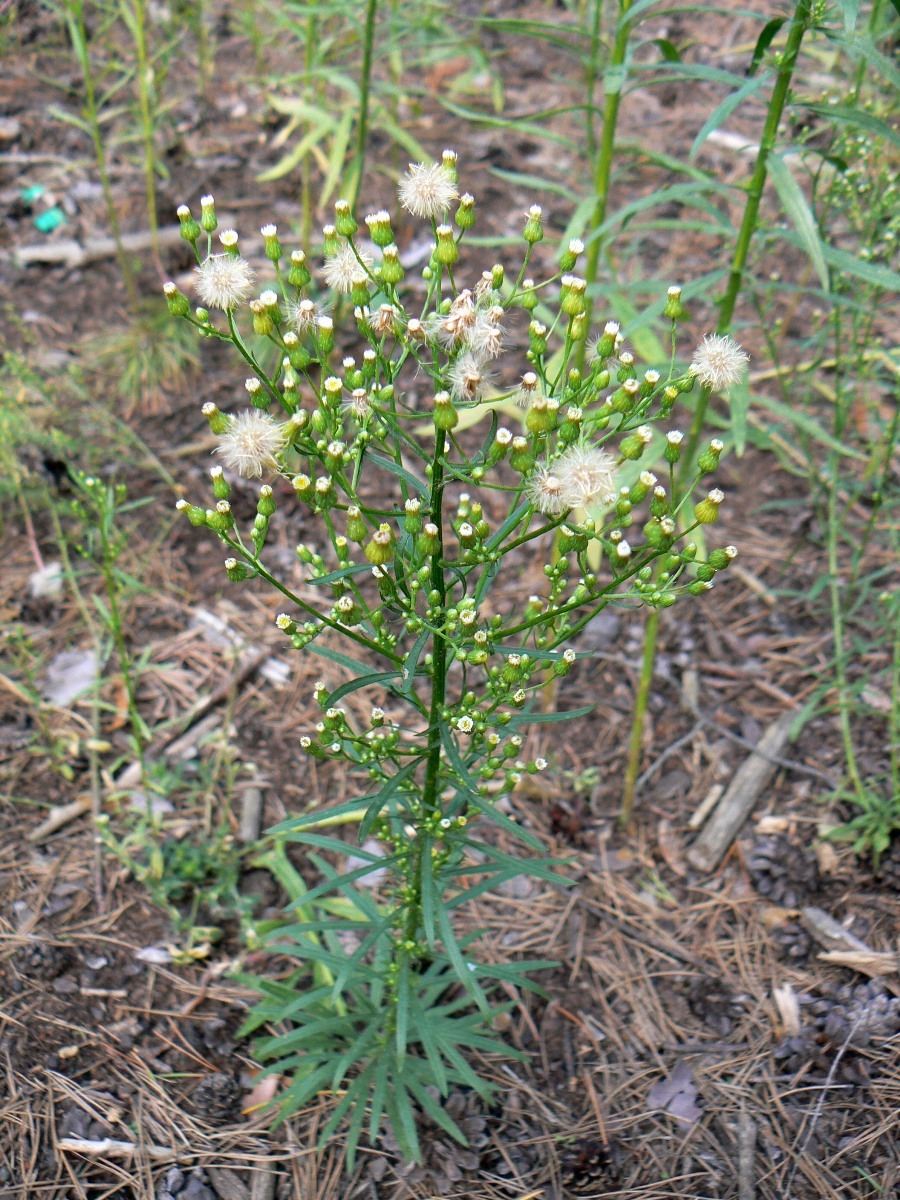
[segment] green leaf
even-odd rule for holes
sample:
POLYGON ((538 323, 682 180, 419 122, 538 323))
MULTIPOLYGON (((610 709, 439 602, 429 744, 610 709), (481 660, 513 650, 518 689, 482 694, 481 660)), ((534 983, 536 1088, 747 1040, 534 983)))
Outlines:
POLYGON ((421 1151, 413 1113, 413 1106, 403 1081, 396 1078, 393 1091, 389 1091, 386 1097, 386 1108, 396 1137, 401 1149, 408 1161, 421 1162, 421 1151))
POLYGON ((416 770, 421 760, 417 758, 395 773, 377 795, 371 800, 360 823, 359 834, 359 840, 364 841, 367 837, 375 820, 386 807, 395 794, 412 776, 416 770))
MULTIPOLYGON (((887 291, 892 292, 900 292, 900 274, 883 265, 864 261, 845 251, 839 250, 823 242, 821 246, 823 255, 827 263, 843 274, 852 275, 887 291)), ((786 240, 796 244, 800 241, 796 235, 786 234, 786 240)))
POLYGON ((430 495, 428 488, 424 481, 419 479, 401 465, 382 455, 368 450, 365 458, 381 468, 403 480, 415 491, 426 498, 430 495))
MULTIPOLYGON (((333 707, 346 696, 367 686, 382 685, 401 677, 401 672, 396 670, 387 672, 374 672, 368 673, 359 678, 347 682, 341 685, 329 694, 328 706, 333 707)), ((396 689, 388 688, 387 690, 393 691, 396 689)))
POLYGON ((878 137, 882 138, 896 146, 900 146, 900 133, 885 122, 868 112, 848 106, 803 103, 801 107, 831 121, 846 123, 867 131, 878 137))
POLYGON ((758 393, 755 398, 758 405, 789 422, 794 427, 840 455, 866 461, 866 456, 835 437, 809 416, 800 410, 758 393))
POLYGON ((771 78, 771 72, 758 76, 753 76, 745 82, 738 89, 727 96, 719 103, 704 123, 693 142, 688 159, 693 160, 701 146, 713 130, 719 128, 746 99, 762 88, 771 78))
POLYGON ((731 386, 728 393, 731 423, 731 434, 734 444, 735 453, 738 458, 742 457, 746 448, 747 428, 747 423, 750 401, 749 377, 744 373, 739 381, 731 386))
POLYGON ((486 997, 477 981, 472 970, 463 957, 450 923, 449 911, 445 905, 439 905, 437 911, 438 925, 445 952, 453 965, 457 979, 470 994, 482 1013, 487 1013, 491 1010, 486 997))
POLYGON ((681 54, 671 41, 665 38, 654 38, 651 43, 658 47, 665 61, 681 63, 681 54))
POLYGON ((282 157, 277 164, 256 176, 256 182, 271 182, 281 178, 288 174, 301 164, 312 148, 325 138, 332 131, 333 123, 330 119, 324 121, 320 120, 292 149, 289 153, 282 157))
POLYGON ((824 291, 829 291, 829 277, 822 244, 815 219, 801 188, 782 157, 774 153, 767 158, 767 168, 786 215, 793 225, 804 248, 809 256, 824 291))
POLYGON ((856 26, 858 14, 858 0, 841 0, 841 7, 843 15, 844 29, 846 33, 851 34, 854 32, 856 26))
POLYGON ((787 17, 775 17, 765 25, 757 41, 749 67, 747 71, 748 76, 754 76, 758 67, 774 38, 786 22, 787 17))
POLYGON ((339 181, 344 168, 347 150, 355 119, 356 111, 354 106, 348 106, 338 124, 328 161, 328 168, 320 195, 319 203, 322 208, 326 206, 339 181))

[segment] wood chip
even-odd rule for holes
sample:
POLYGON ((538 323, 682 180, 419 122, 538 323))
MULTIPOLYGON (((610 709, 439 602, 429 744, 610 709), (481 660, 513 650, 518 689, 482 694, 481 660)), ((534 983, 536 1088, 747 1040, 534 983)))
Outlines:
POLYGON ((72 821, 92 810, 92 799, 90 795, 84 794, 68 804, 55 807, 51 809, 47 818, 28 834, 29 841, 36 843, 45 839, 72 821))
POLYGON ((222 1200, 251 1200, 251 1192, 234 1170, 209 1166, 204 1169, 222 1200))
POLYGON ((769 783, 778 765, 770 760, 780 755, 788 740, 796 715, 787 711, 764 732, 755 751, 742 764, 697 841, 687 852, 688 862, 698 870, 711 871, 717 867, 748 817, 760 795, 769 783))

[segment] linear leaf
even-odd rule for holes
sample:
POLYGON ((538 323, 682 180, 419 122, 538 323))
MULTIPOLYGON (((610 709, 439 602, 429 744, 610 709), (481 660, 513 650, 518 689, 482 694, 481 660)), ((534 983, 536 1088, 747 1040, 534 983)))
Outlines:
POLYGON ((774 154, 767 158, 767 169, 785 212, 797 232, 798 236, 812 263, 824 291, 829 291, 829 275, 815 218, 799 184, 781 156, 774 154))
POLYGON ((720 127, 743 102, 761 88, 771 77, 771 72, 758 76, 753 76, 734 92, 724 98, 716 107, 704 123, 693 142, 689 156, 690 161, 694 159, 699 149, 711 132, 720 127))
POLYGON ((779 31, 786 22, 787 17, 775 17, 766 24, 758 38, 747 73, 750 77, 754 75, 766 51, 779 31))
POLYGON ((803 103, 803 108, 831 120, 847 123, 869 132, 890 142, 896 146, 900 146, 900 133, 885 122, 872 114, 849 106, 836 106, 803 103))

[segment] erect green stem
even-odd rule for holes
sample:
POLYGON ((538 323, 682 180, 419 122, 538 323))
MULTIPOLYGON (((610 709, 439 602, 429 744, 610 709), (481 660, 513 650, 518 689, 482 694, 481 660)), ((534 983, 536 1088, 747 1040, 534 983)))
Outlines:
POLYGON ((364 168, 369 122, 369 112, 372 66, 374 35, 379 0, 368 0, 363 35, 363 57, 361 67, 359 102, 353 172, 353 192, 350 198, 351 208, 355 211, 358 202, 364 168))
MULTIPOLYGON (((803 36, 809 23, 812 0, 798 0, 770 100, 752 177, 747 190, 747 198, 724 297, 721 302, 717 332, 722 336, 730 331, 735 307, 742 285, 751 242, 754 234, 761 200, 767 177, 767 160, 773 149, 803 36)), ((634 799, 634 787, 640 760, 645 712, 653 672, 661 611, 657 609, 650 614, 646 627, 644 656, 633 718, 621 816, 624 823, 630 820, 634 799)), ((682 480, 692 471, 711 391, 705 386, 699 394, 687 442, 679 467, 679 475, 682 480)))
MULTIPOLYGON (((615 79, 613 90, 607 90, 604 106, 603 127, 599 150, 594 163, 593 185, 595 200, 589 233, 590 237, 585 267, 586 291, 585 330, 590 328, 592 312, 592 289, 596 283, 600 257, 604 240, 598 233, 606 218, 611 174, 614 152, 617 118, 621 94, 621 79, 615 79)), ((631 27, 626 18, 634 0, 619 0, 617 28, 609 63, 609 68, 621 68, 625 61, 631 27)), ((586 349, 586 339, 581 339, 577 354, 579 369, 583 369, 586 349)), ((596 3, 595 20, 598 19, 600 4, 596 3)))
POLYGON ((850 721, 850 709, 847 685, 844 640, 844 630, 840 591, 839 564, 837 551, 838 525, 836 512, 838 488, 833 481, 828 491, 827 531, 828 574, 835 662, 835 672, 840 730, 849 777, 860 803, 865 801, 865 787, 857 764, 850 721))
MULTIPOLYGON (((730 332, 735 306, 741 289, 751 242, 756 229, 757 219, 768 172, 768 159, 774 148, 778 129, 787 98, 799 50, 810 19, 812 0, 798 0, 778 69, 760 141, 753 173, 747 189, 747 198, 726 288, 721 304, 717 332, 724 335, 730 332)), ((682 473, 689 471, 693 463, 704 422, 711 390, 704 388, 701 392, 696 406, 686 448, 682 455, 681 466, 682 473)))
POLYGON ((151 91, 154 85, 154 71, 148 54, 147 37, 147 16, 144 0, 134 0, 132 11, 133 21, 132 27, 135 41, 138 96, 144 157, 144 169, 147 216, 153 251, 157 264, 161 270, 155 175, 156 160, 151 91))

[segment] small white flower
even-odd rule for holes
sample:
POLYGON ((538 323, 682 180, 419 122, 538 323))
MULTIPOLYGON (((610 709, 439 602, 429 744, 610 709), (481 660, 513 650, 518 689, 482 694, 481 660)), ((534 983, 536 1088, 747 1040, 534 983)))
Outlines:
POLYGON ((666 437, 669 444, 673 446, 679 446, 684 437, 683 431, 674 430, 667 433, 666 437))
POLYGON ((228 431, 221 436, 217 451, 221 454, 224 465, 246 478, 260 478, 266 470, 276 471, 279 467, 277 456, 285 446, 286 438, 284 427, 268 414, 256 408, 229 417, 228 431))
POLYGON ((576 660, 576 652, 570 648, 563 652, 562 659, 568 665, 572 665, 576 660))
POLYGON ((538 772, 547 769, 548 763, 546 759, 542 757, 538 757, 538 758, 534 760, 534 766, 538 772))
POLYGON ((350 244, 345 244, 334 255, 326 259, 323 274, 326 284, 334 291, 343 294, 349 293, 351 289, 358 280, 366 280, 366 270, 372 266, 372 257, 363 251, 359 251, 359 259, 350 244))
POLYGON ((254 271, 243 258, 227 254, 210 255, 197 269, 197 293, 205 306, 231 312, 247 301, 253 288, 254 271))
POLYGON ((614 503, 616 498, 615 481, 615 459, 604 450, 582 444, 577 444, 568 448, 554 464, 553 469, 560 482, 561 496, 566 508, 584 508, 598 504, 608 506, 614 503))
POLYGON ((410 164, 408 172, 401 179, 398 193, 402 206, 414 216, 426 219, 436 219, 444 216, 458 195, 458 191, 447 169, 441 164, 410 164))
POLYGON ((696 349, 689 370, 704 385, 715 390, 723 390, 741 379, 749 357, 731 337, 713 334, 704 336, 703 342, 696 349))
POLYGON ((342 406, 345 413, 351 416, 360 423, 364 423, 371 413, 372 409, 369 395, 365 388, 356 388, 351 393, 349 399, 344 400, 342 406))
POLYGON ((467 734, 472 733, 474 726, 474 722, 470 716, 462 716, 458 721, 457 728, 460 733, 467 734))

